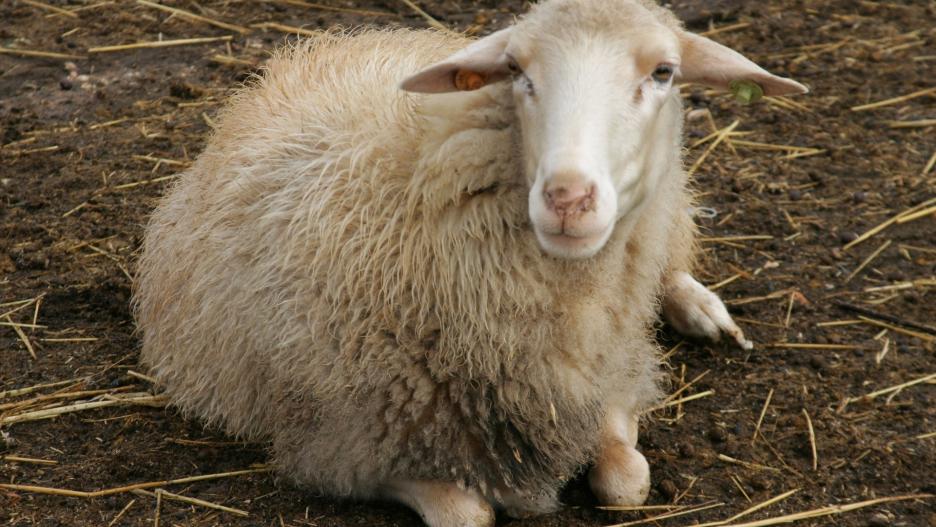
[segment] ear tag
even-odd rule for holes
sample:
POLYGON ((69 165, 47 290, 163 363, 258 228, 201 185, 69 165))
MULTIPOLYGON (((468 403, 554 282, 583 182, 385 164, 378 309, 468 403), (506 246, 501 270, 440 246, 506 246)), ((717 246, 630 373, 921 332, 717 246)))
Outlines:
POLYGON ((735 80, 730 83, 731 91, 737 100, 743 104, 750 104, 757 101, 762 98, 764 94, 763 89, 758 83, 747 80, 735 80))
POLYGON ((463 91, 472 91, 477 90, 485 86, 486 82, 486 78, 481 74, 470 70, 461 69, 456 72, 454 79, 454 84, 457 89, 463 91))

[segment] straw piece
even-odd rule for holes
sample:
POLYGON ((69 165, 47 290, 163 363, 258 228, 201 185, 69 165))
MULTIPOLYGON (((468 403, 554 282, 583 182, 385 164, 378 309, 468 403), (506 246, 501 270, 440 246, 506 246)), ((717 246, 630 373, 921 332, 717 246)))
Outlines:
POLYGON ((714 527, 723 525, 739 519, 787 498, 799 491, 800 489, 796 488, 774 497, 759 503, 727 519, 705 523, 695 526, 696 527, 714 527))
POLYGON ((51 495, 87 498, 94 498, 125 493, 140 489, 145 489, 217 479, 232 477, 243 475, 268 472, 273 470, 268 467, 249 469, 223 473, 219 473, 168 480, 141 483, 90 492, 37 486, 0 483, 0 489, 51 495))
POLYGON ((149 383, 155 385, 159 382, 154 378, 150 376, 131 370, 127 370, 127 374, 131 376, 145 381, 149 383))
POLYGON ((200 22, 224 29, 244 34, 250 33, 250 29, 240 26, 219 21, 199 15, 180 9, 154 3, 147 0, 137 0, 138 4, 157 9, 198 22, 200 22))
POLYGON ((806 419, 812 455, 812 467, 815 472, 818 468, 818 457, 815 433, 811 418, 806 409, 803 407, 802 412, 806 419))
POLYGON ((665 510, 669 511, 676 510, 683 510, 690 507, 682 505, 648 505, 626 506, 604 505, 606 506, 596 506, 597 509, 602 510, 620 512, 637 512, 646 511, 665 510))
POLYGON ((273 22, 260 23, 252 24, 251 27, 265 30, 269 29, 289 34, 295 34, 307 36, 314 36, 321 35, 323 31, 311 30, 302 28, 273 22))
POLYGON ((690 387, 697 382, 706 376, 712 370, 707 370, 697 376, 689 382, 685 384, 666 398, 662 403, 667 403, 673 400, 690 387))
POLYGON ((772 348, 797 349, 835 350, 851 350, 864 349, 862 346, 841 344, 809 343, 778 342, 767 344, 767 347, 772 348))
POLYGON ((16 463, 22 463, 44 465, 57 465, 59 461, 40 459, 10 455, 5 455, 0 458, 4 461, 16 463))
POLYGON ((106 527, 112 527, 116 522, 120 520, 127 511, 136 503, 136 499, 132 499, 127 504, 114 518, 106 527))
POLYGON ((78 15, 70 11, 34 0, 20 0, 22 3, 43 9, 58 14, 78 19, 78 15))
POLYGON ((362 9, 338 7, 300 0, 265 0, 267 1, 321 10, 328 11, 355 14, 365 16, 399 16, 395 13, 362 9))
POLYGON ((848 283, 852 279, 859 273, 878 256, 892 244, 892 240, 888 240, 883 244, 870 255, 855 269, 845 278, 844 283, 848 283))
POLYGON ((936 372, 907 382, 886 388, 862 396, 854 397, 850 397, 843 400, 838 410, 841 411, 849 404, 853 402, 865 400, 869 401, 880 396, 900 391, 908 387, 927 382, 936 378, 936 372))
POLYGON ((168 399, 164 396, 147 396, 128 398, 118 398, 100 401, 87 402, 24 413, 0 418, 0 425, 9 425, 17 423, 48 419, 56 417, 61 415, 105 407, 123 405, 139 405, 157 407, 164 407, 168 399))
POLYGON ((922 203, 904 211, 889 219, 869 230, 844 246, 842 250, 847 250, 856 245, 864 241, 885 229, 891 225, 897 222, 899 218, 906 216, 936 204, 936 198, 932 198, 922 203))
POLYGON ((916 329, 932 335, 936 337, 936 327, 906 319, 885 313, 880 313, 874 310, 840 301, 839 299, 834 302, 835 306, 866 316, 858 320, 850 321, 842 321, 857 323, 868 322, 873 323, 882 320, 912 329, 916 329))
POLYGON ((715 291, 741 278, 746 275, 743 273, 736 273, 736 274, 728 278, 717 283, 707 287, 711 291, 715 291))
POLYGON ((709 237, 700 237, 698 241, 705 242, 712 242, 735 241, 744 241, 767 240, 771 240, 775 237, 771 235, 739 235, 737 236, 709 237))
POLYGON ((74 379, 44 384, 36 385, 28 387, 0 392, 0 399, 11 397, 15 397, 32 393, 43 389, 61 386, 68 384, 72 384, 84 379, 82 378, 78 378, 74 379))
MULTIPOLYGON (((921 218, 934 214, 936 214, 936 205, 928 208, 918 211, 914 213, 899 217, 896 221, 897 224, 901 224, 921 218)), ((924 170, 923 176, 931 168, 932 164, 930 162, 930 167, 924 170)), ((936 161, 936 154, 934 154, 933 161, 936 161)))
POLYGON ((797 513, 740 524, 729 524, 725 527, 765 527, 790 523, 802 520, 826 516, 848 512, 880 504, 915 499, 929 499, 935 497, 930 494, 918 494, 874 499, 860 502, 841 505, 834 505, 797 513))
POLYGON ((912 128, 927 127, 936 126, 936 119, 921 119, 923 120, 903 121, 888 121, 886 122, 889 127, 897 129, 904 128, 912 128))
POLYGON ((722 454, 718 454, 717 458, 721 460, 729 463, 738 464, 749 468, 761 470, 767 470, 776 472, 780 472, 780 470, 770 466, 762 465, 757 463, 749 462, 741 460, 722 454))
POLYGON ((675 512, 667 513, 643 519, 610 525, 605 527, 627 527, 654 522, 661 520, 699 512, 710 509, 724 506, 726 504, 719 502, 684 510, 682 510, 675 512))
POLYGON ((921 172, 921 176, 926 176, 933 168, 936 164, 936 152, 934 152, 926 164, 921 172))
POLYGON ((28 353, 29 353, 33 360, 37 360, 36 354, 28 338, 21 328, 21 325, 13 322, 9 315, 7 315, 4 317, 7 321, 13 328, 16 333, 27 349, 28 353))
POLYGON ((752 24, 749 22, 740 22, 733 24, 729 25, 718 28, 710 29, 706 31, 699 33, 700 35, 708 37, 721 33, 733 31, 749 27, 752 24))
POLYGON ((687 175, 691 177, 698 169, 713 150, 722 142, 726 139, 731 132, 740 124, 740 120, 735 120, 734 122, 721 130, 716 138, 708 146, 690 168, 687 172, 687 175))
POLYGON ((753 446, 756 441, 758 435, 764 418, 772 398, 774 391, 773 387, 769 391, 761 411, 758 419, 756 425, 754 432, 752 436, 751 445, 753 446))
POLYGON ((927 342, 931 342, 936 341, 936 337, 915 331, 910 330, 871 318, 859 315, 859 317, 863 322, 880 327, 884 328, 906 335, 921 339, 927 342))
POLYGON ((851 111, 855 112, 873 109, 895 104, 916 98, 926 96, 932 94, 936 94, 936 87, 932 87, 908 94, 872 103, 856 106, 851 108, 851 111))
POLYGON ((151 492, 141 489, 137 489, 129 492, 138 495, 153 497, 161 496, 163 499, 167 499, 203 507, 217 510, 244 517, 248 517, 249 513, 243 510, 232 508, 206 501, 177 494, 171 493, 162 489, 157 489, 157 492, 151 492))
POLYGON ((648 413, 654 411, 681 404, 715 394, 715 390, 709 390, 679 399, 663 403, 660 404, 645 411, 644 413, 648 413))
POLYGON ((443 24, 434 18, 410 0, 400 0, 405 4, 412 9, 412 10, 425 19, 430 26, 446 33, 453 34, 455 33, 449 29, 443 24))
POLYGON ((117 185, 111 188, 118 190, 131 188, 139 186, 147 185, 169 180, 174 178, 179 177, 179 174, 173 174, 171 175, 163 176, 147 180, 138 181, 125 184, 117 185))
POLYGON ((35 50, 20 49, 16 49, 4 47, 0 47, 0 54, 16 55, 26 57, 46 58, 55 59, 78 60, 86 59, 87 57, 83 56, 68 54, 35 50))
POLYGON ((229 35, 218 37, 207 37, 157 41, 141 42, 131 44, 108 46, 88 48, 88 53, 101 53, 150 48, 159 48, 175 46, 209 43, 224 41, 230 41, 234 38, 229 35))

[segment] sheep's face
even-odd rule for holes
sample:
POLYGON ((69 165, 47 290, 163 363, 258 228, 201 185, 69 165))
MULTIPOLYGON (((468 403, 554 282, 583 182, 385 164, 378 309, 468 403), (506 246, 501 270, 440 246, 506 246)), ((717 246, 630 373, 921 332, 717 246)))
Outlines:
POLYGON ((678 40, 671 30, 659 25, 610 34, 564 35, 534 41, 517 33, 505 49, 513 86, 516 110, 522 131, 525 170, 529 189, 529 212, 533 229, 543 250, 554 257, 587 258, 600 251, 622 218, 634 219, 677 157, 673 137, 678 135, 678 105, 673 98, 673 75, 680 63, 678 40), (668 101, 675 109, 663 110, 668 101))
POLYGON ((679 168, 679 109, 673 81, 696 82, 723 89, 735 80, 754 81, 769 95, 805 92, 805 88, 796 82, 771 75, 736 52, 707 39, 683 31, 668 12, 646 2, 629 0, 556 0, 541 3, 518 24, 477 41, 455 55, 403 81, 404 90, 429 93, 476 90, 497 82, 511 82, 522 138, 525 174, 529 189, 529 213, 534 232, 544 252, 560 258, 589 258, 601 250, 617 225, 632 225, 641 212, 641 206, 666 176, 679 168))

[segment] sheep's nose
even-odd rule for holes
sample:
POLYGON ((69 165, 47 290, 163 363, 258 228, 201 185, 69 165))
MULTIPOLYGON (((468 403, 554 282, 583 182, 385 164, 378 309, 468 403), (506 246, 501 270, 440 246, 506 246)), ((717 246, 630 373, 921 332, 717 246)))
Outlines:
POLYGON ((552 178, 544 187, 544 197, 549 209, 562 217, 588 211, 593 207, 595 194, 595 185, 580 176, 570 176, 566 174, 561 174, 552 178))

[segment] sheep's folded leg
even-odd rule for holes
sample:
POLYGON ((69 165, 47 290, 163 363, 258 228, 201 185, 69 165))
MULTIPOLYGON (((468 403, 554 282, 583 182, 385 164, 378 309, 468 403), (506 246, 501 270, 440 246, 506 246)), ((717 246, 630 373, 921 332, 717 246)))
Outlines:
POLYGON ((476 491, 463 488, 452 482, 405 480, 401 479, 384 484, 381 488, 381 494, 385 497, 401 503, 416 511, 428 527, 493 527, 495 520, 495 514, 490 504, 476 491))
POLYGON ((753 343, 746 339, 744 333, 733 320, 719 297, 685 272, 675 272, 666 278, 664 286, 663 313, 668 322, 681 334, 692 337, 706 338, 717 342, 722 333, 729 335, 744 349, 753 349, 753 343))
POLYGON ((546 493, 534 495, 526 494, 513 490, 506 490, 498 489, 495 493, 499 508, 503 510, 506 515, 514 518, 521 519, 533 517, 554 512, 560 509, 560 503, 557 496, 557 492, 546 493))
POLYGON ((618 408, 610 411, 602 434, 600 450, 594 466, 590 471, 588 476, 590 487, 599 501, 606 505, 634 506, 642 504, 647 498, 650 487, 649 466, 644 456, 636 450, 638 427, 638 413, 625 411, 618 408))

